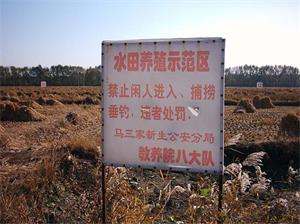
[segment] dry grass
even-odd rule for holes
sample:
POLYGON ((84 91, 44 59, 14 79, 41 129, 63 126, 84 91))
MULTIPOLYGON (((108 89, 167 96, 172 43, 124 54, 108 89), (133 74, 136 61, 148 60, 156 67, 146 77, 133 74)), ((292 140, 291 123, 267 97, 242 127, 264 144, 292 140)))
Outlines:
POLYGON ((35 87, 2 87, 2 89, 0 92, 0 97, 2 101, 5 100, 17 99, 18 103, 19 101, 25 103, 27 102, 35 101, 42 105, 52 105, 71 104, 79 104, 96 105, 100 104, 100 87, 49 87, 45 88, 35 87))
MULTIPOLYGON (((35 87, 28 87, 8 88, 0 89, 0 95, 9 99, 18 96, 19 104, 26 103, 48 118, 40 122, 2 122, 3 130, 9 141, 0 148, 0 223, 101 223, 100 167, 101 163, 99 143, 101 137, 99 112, 100 108, 96 105, 100 99, 99 88, 53 87, 42 89, 35 87), (50 105, 41 106, 34 101, 40 98, 58 100, 66 106, 50 105), (81 116, 76 126, 66 121, 66 115, 71 111, 81 116)), ((222 220, 226 223, 297 223, 299 219, 299 200, 294 189, 278 190, 273 191, 267 177, 263 172, 261 165, 262 154, 254 154, 243 163, 243 159, 236 163, 238 168, 230 174, 225 174, 223 211, 218 211, 217 207, 218 199, 218 184, 216 176, 187 173, 178 173, 155 170, 147 170, 128 168, 119 168, 107 167, 106 173, 107 207, 108 223, 217 223, 222 220), (288 200, 288 207, 284 204, 288 200)), ((259 110, 252 114, 234 114, 226 108, 225 121, 225 138, 228 142, 232 136, 243 132, 237 142, 249 140, 251 133, 257 133, 262 130, 265 137, 271 129, 277 130, 283 109, 278 108, 259 110)), ((248 90, 243 89, 238 95, 251 99, 255 95, 250 95, 248 90)), ((276 148, 272 157, 281 159, 276 148)), ((290 182, 296 181, 295 177, 291 178, 290 182)), ((251 153, 245 150, 241 153, 251 153)), ((230 154, 225 151, 227 155, 227 160, 230 154)))
POLYGON ((14 165, 3 167, 0 171, 7 173, 5 176, 2 175, 0 186, 0 206, 1 210, 0 223, 19 223, 21 219, 25 223, 31 223, 42 222, 44 221, 45 199, 48 189, 55 178, 56 163, 54 159, 56 157, 50 153, 50 156, 42 160, 34 166, 24 167, 21 169, 16 169, 14 165))
POLYGON ((90 145, 85 144, 79 146, 77 142, 73 148, 63 148, 52 151, 46 151, 37 155, 33 163, 30 158, 34 158, 34 152, 27 152, 22 154, 18 159, 12 154, 8 154, 3 158, 9 161, 5 165, 0 167, 1 180, 0 189, 0 206, 1 210, 0 223, 21 223, 53 222, 78 221, 95 222, 98 218, 98 213, 99 203, 94 198, 99 188, 96 164, 88 157, 77 156, 76 150, 81 149, 81 153, 86 153, 83 155, 89 155, 91 151, 90 145), (88 210, 86 215, 81 214, 84 207, 88 210), (21 169, 17 168, 17 164, 24 164, 21 169))
MULTIPOLYGON (((218 193, 216 180, 212 177, 199 175, 182 174, 154 171, 146 171, 131 169, 109 167, 107 171, 107 205, 108 223, 173 223, 181 221, 185 223, 216 223, 221 219, 226 223, 249 223, 258 222, 262 223, 275 222, 292 223, 297 221, 296 208, 291 208, 284 213, 275 206, 277 195, 263 191, 258 191, 254 194, 250 193, 257 182, 255 181, 246 187, 246 190, 242 191, 243 181, 238 173, 224 183, 225 190, 224 195, 224 208, 221 212, 217 210, 218 193)), ((41 164, 33 171, 27 170, 26 175, 16 181, 12 185, 2 184, 0 204, 2 211, 1 222, 17 223, 21 220, 27 223, 31 223, 51 221, 56 222, 70 221, 93 222, 99 223, 101 212, 99 193, 99 187, 97 169, 84 160, 80 160, 64 151, 59 160, 51 162, 47 161, 41 164), (81 214, 83 208, 86 208, 85 213, 81 214), (70 200, 72 204, 67 204, 66 200, 70 200), (59 208, 64 209, 61 213, 59 208), (80 215, 80 219, 76 218, 80 215)), ((242 170, 238 172, 247 172, 242 170)))

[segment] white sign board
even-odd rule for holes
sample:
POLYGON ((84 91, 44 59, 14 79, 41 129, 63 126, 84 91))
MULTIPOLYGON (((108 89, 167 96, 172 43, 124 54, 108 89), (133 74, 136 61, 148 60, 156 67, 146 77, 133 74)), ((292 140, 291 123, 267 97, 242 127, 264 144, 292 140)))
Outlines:
POLYGON ((257 82, 257 86, 256 84, 257 88, 263 88, 263 82, 257 82))
POLYGON ((44 88, 47 86, 46 81, 41 81, 40 85, 43 89, 44 88))
POLYGON ((103 130, 103 145, 104 161, 105 165, 140 167, 153 169, 184 170, 195 172, 223 173, 223 122, 224 56, 225 40, 221 38, 195 38, 193 39, 141 40, 133 41, 106 41, 102 42, 103 88, 103 100, 102 104, 104 125, 103 130))

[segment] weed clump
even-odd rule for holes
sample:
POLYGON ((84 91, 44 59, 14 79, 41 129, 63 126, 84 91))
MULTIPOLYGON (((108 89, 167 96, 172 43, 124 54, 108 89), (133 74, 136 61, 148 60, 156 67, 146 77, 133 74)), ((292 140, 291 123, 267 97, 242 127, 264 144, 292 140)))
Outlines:
POLYGON ((298 115, 291 113, 290 113, 282 117, 280 124, 280 133, 284 135, 291 136, 300 136, 300 118, 298 115))
POLYGON ((24 122, 33 121, 40 121, 44 119, 45 117, 41 114, 33 109, 33 108, 25 106, 24 105, 20 106, 17 104, 9 101, 5 101, 0 103, 0 120, 5 121, 26 121, 24 122))
POLYGON ((69 112, 66 116, 65 119, 69 122, 74 125, 77 125, 79 122, 79 118, 78 114, 77 114, 73 112, 69 112))

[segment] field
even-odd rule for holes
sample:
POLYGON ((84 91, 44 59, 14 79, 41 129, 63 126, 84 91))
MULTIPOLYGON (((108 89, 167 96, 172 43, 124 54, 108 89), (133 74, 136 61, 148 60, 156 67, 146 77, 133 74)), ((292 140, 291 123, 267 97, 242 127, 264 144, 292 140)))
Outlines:
MULTIPOLYGON (((290 105, 298 105, 300 90, 296 88, 266 88, 262 89, 240 88, 227 88, 225 95, 227 101, 233 102, 231 106, 225 106, 225 138, 227 146, 225 150, 225 159, 226 173, 224 183, 224 199, 222 212, 217 210, 218 194, 217 177, 208 175, 154 171, 121 167, 117 168, 107 167, 107 207, 108 223, 216 223, 221 220, 226 223, 300 223, 300 217, 299 168, 299 136, 283 133, 280 124, 282 117, 289 113, 300 115, 299 107, 290 105), (253 113, 233 113, 239 100, 246 98, 251 99, 256 96, 269 96, 276 107, 265 109, 258 109, 253 113), (231 143, 236 135, 240 135, 237 142, 231 143), (238 166, 232 165, 233 161, 238 166)), ((100 147, 101 131, 100 104, 101 100, 99 87, 48 87, 44 89, 37 87, 1 87, 0 140, 0 223, 59 223, 64 222, 101 223, 101 168, 100 147), (5 108, 10 108, 10 112, 4 112, 5 108), (19 120, 30 120, 26 123, 19 120)))
POLYGON ((250 88, 242 87, 236 88, 232 87, 228 87, 225 91, 225 95, 226 99, 231 100, 241 100, 242 98, 246 98, 250 97, 250 98, 257 95, 260 96, 266 96, 270 97, 273 102, 285 102, 283 101, 292 102, 299 101, 300 89, 298 88, 284 88, 270 87, 266 87, 261 89, 255 88, 250 88))

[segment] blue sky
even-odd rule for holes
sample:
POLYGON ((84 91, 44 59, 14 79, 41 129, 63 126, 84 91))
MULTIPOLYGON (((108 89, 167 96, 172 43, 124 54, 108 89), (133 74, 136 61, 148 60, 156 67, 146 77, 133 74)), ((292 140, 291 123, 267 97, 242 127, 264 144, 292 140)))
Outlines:
POLYGON ((148 0, 126 0, 94 1, 88 0, 84 1, 70 0, 0 0, 0 64, 8 66, 35 66, 39 64, 43 66, 49 66, 58 64, 69 65, 79 65, 85 67, 100 65, 101 45, 102 40, 108 40, 188 37, 201 37, 218 36, 226 38, 226 52, 225 67, 247 64, 264 65, 285 64, 300 67, 299 57, 300 47, 300 4, 299 0, 215 0, 148 0))

